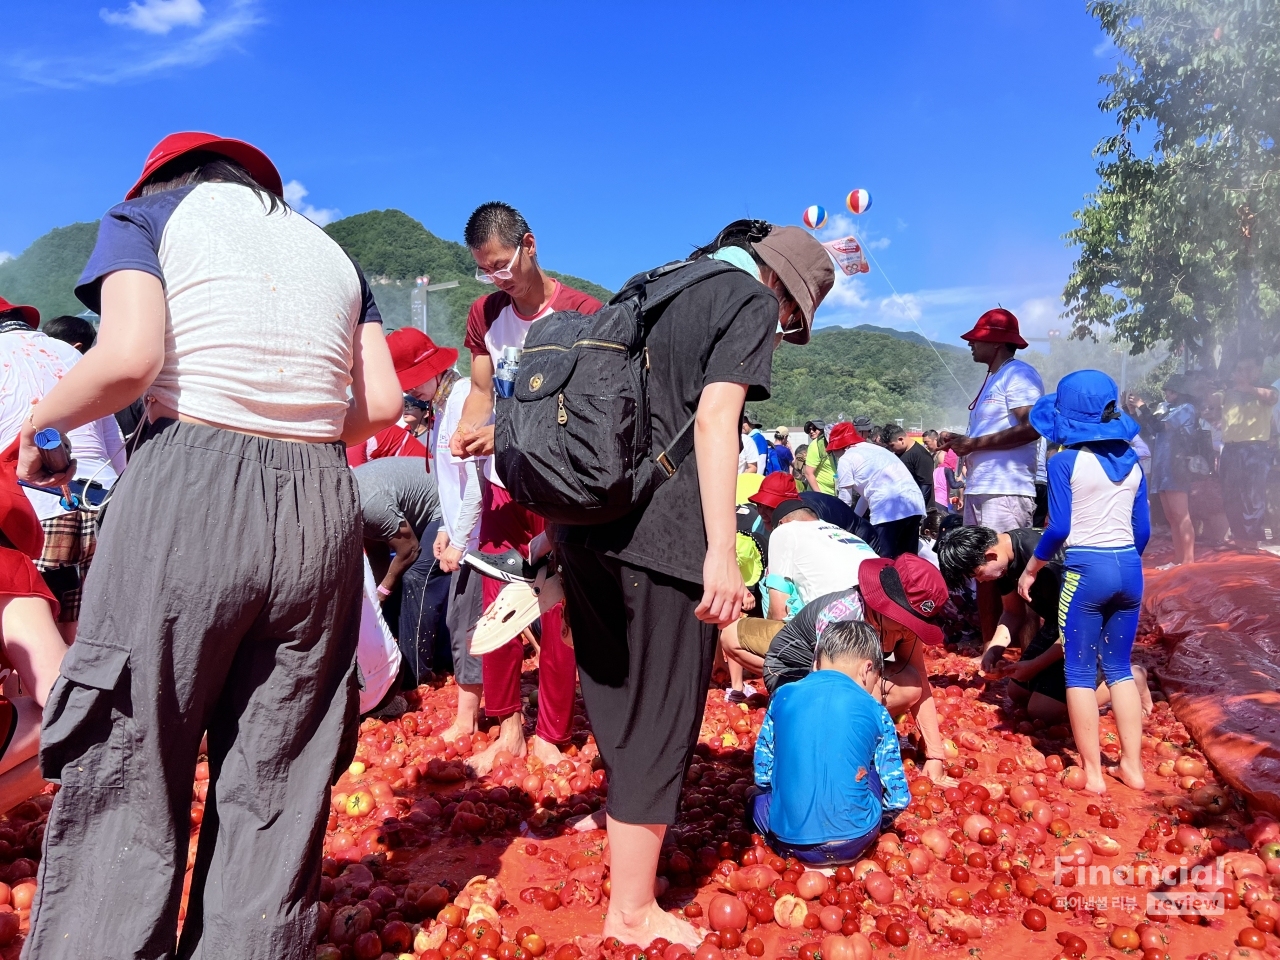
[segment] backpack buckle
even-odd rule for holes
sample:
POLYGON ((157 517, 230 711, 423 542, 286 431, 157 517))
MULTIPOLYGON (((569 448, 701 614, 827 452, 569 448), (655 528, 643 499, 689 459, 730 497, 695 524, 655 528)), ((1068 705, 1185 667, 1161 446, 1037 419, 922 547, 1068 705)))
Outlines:
POLYGON ((665 450, 655 457, 655 461, 663 469, 666 474, 668 479, 674 475, 678 467, 672 463, 665 450))

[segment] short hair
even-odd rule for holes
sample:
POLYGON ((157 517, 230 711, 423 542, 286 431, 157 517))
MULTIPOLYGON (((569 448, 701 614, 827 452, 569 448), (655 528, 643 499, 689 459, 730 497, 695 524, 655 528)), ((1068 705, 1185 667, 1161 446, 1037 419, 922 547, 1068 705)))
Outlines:
POLYGON ((194 184, 209 182, 224 182, 235 183, 250 188, 271 214, 280 209, 289 209, 286 201, 257 182, 244 166, 227 156, 204 150, 196 150, 179 155, 156 170, 145 180, 140 189, 140 196, 148 196, 194 184))
POLYGON ((26 321, 26 315, 18 308, 6 309, 0 312, 0 323, 18 320, 26 321))
POLYGON ((840 621, 829 624, 818 639, 815 650, 815 662, 827 661, 833 663, 848 659, 869 660, 877 673, 883 673, 883 652, 880 637, 874 628, 863 620, 853 621, 840 621))
POLYGON ((881 436, 882 442, 887 444, 896 440, 901 437, 905 436, 905 430, 900 426, 896 424, 886 424, 882 429, 881 436))
POLYGON ((938 539, 935 550, 937 554, 941 571, 948 584, 953 587, 960 586, 974 575, 975 570, 986 562, 985 552, 998 542, 998 532, 984 526, 963 526, 947 532, 938 539))
POLYGON ((938 431, 934 429, 928 429, 923 432, 922 438, 936 440, 940 437, 938 431))
POLYGON ((80 344, 83 352, 91 348, 96 340, 97 332, 92 323, 81 317, 69 315, 62 315, 43 322, 40 328, 47 336, 72 345, 80 344))
POLYGON ((491 201, 480 205, 469 217, 464 229, 464 241, 466 246, 474 251, 492 239, 497 239, 506 248, 517 249, 525 236, 531 232, 527 220, 512 206, 502 201, 491 201))

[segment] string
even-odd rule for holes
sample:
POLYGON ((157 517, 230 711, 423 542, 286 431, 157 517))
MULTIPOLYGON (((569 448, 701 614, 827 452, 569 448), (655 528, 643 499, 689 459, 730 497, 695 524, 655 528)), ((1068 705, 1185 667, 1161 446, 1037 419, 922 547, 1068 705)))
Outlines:
MULTIPOLYGON (((934 344, 932 340, 921 328, 913 312, 909 310, 910 318, 927 343, 958 387, 962 397, 967 392, 934 344)), ((891 280, 865 244, 863 250, 889 286, 893 292, 895 300, 905 304, 905 299, 898 293, 891 280)), ((970 406, 970 411, 974 408, 970 406)))

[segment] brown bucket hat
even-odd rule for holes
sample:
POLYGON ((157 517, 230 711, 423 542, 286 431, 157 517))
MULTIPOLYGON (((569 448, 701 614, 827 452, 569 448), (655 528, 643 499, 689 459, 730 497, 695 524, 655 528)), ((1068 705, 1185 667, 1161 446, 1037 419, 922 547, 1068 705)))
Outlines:
POLYGON ((835 284, 835 276, 832 261, 823 245, 805 230, 792 226, 773 227, 766 237, 752 244, 753 249, 762 261, 776 273, 787 290, 797 302, 803 317, 802 329, 787 333, 784 338, 790 343, 803 344, 809 343, 815 310, 835 284))

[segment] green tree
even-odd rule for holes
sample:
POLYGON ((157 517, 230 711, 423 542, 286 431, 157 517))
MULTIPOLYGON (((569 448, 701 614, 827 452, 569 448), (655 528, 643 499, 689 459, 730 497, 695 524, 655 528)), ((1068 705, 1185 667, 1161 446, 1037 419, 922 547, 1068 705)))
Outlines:
POLYGON ((1183 345, 1206 367, 1229 362, 1243 350, 1270 356, 1280 349, 1280 157, 1275 146, 1280 125, 1280 6, 1267 0, 1092 0, 1088 6, 1120 53, 1115 71, 1102 79, 1109 89, 1099 107, 1115 114, 1121 131, 1098 144, 1100 186, 1076 216, 1079 225, 1066 236, 1080 250, 1064 294, 1075 337, 1089 336, 1107 325, 1137 353, 1162 341, 1183 345), (1150 151, 1141 155, 1138 138, 1150 139, 1150 151))
POLYGON ((66 314, 77 315, 86 309, 74 295, 74 286, 81 273, 96 242, 99 223, 95 222, 79 223, 55 229, 37 239, 18 257, 0 264, 0 294, 11 302, 35 305, 45 319, 66 314))

